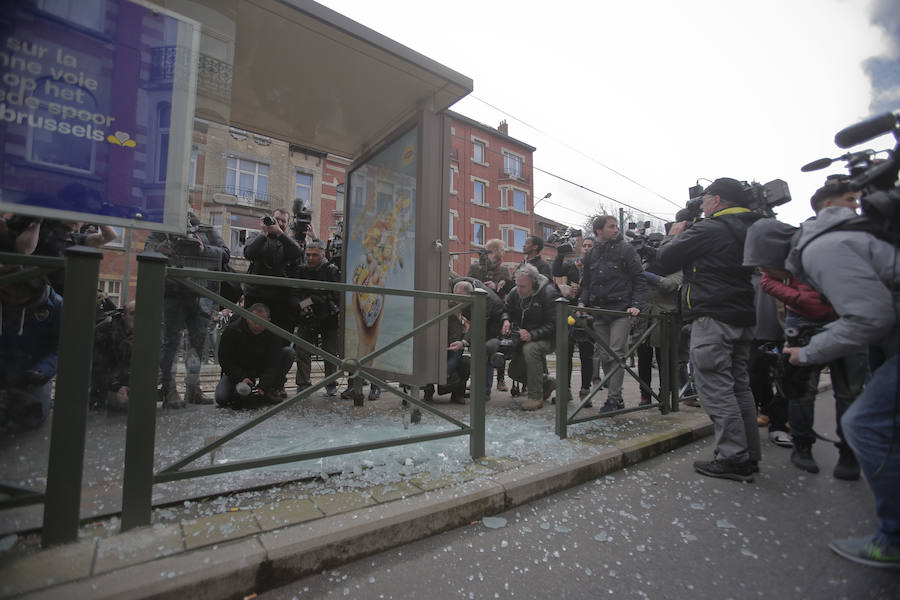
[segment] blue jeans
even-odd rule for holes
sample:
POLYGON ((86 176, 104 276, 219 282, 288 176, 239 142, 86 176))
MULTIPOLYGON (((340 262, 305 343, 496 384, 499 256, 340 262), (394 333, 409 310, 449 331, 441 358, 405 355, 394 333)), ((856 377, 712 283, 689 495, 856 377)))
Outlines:
POLYGON ((841 421, 846 439, 857 458, 875 499, 877 515, 879 519, 879 532, 888 538, 890 544, 900 544, 900 463, 900 450, 897 443, 892 443, 892 438, 900 429, 900 411, 896 410, 898 391, 898 356, 894 355, 878 368, 862 393, 844 414, 841 421))

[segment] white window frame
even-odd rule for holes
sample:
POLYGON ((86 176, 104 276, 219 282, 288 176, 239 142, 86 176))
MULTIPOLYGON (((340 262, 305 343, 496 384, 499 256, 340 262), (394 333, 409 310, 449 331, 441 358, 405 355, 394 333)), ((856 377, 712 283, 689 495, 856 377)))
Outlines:
POLYGON ((306 189, 308 194, 308 198, 304 199, 304 210, 310 210, 312 205, 312 201, 315 178, 315 174, 300 170, 295 170, 295 199, 302 199, 298 192, 302 189, 306 189), (298 176, 309 177, 309 186, 302 185, 298 180, 298 176))
POLYGON ((489 222, 478 219, 471 219, 472 229, 472 245, 476 247, 484 247, 484 245, 488 239, 488 234, 489 222), (483 239, 481 243, 476 242, 476 226, 480 226, 483 227, 483 239))
POLYGON ((524 175, 525 159, 524 155, 513 152, 504 148, 502 152, 504 160, 503 171, 508 176, 517 179, 523 179, 524 175), (518 172, 513 172, 509 170, 509 164, 512 160, 513 158, 518 164, 518 172))
POLYGON ((197 188, 198 186, 197 178, 198 168, 199 150, 195 148, 191 150, 190 160, 189 185, 190 188, 197 188))
POLYGON ((98 282, 98 288, 109 297, 117 307, 121 307, 122 291, 122 280, 116 279, 105 279, 101 278, 98 282))
POLYGON ((487 200, 487 194, 490 186, 490 182, 486 180, 475 177, 470 177, 473 186, 472 189, 472 193, 471 202, 476 205, 479 206, 489 207, 490 205, 487 200), (477 183, 482 186, 482 202, 477 201, 475 192, 477 183))
POLYGON ((501 198, 500 210, 510 210, 524 214, 529 214, 527 209, 528 205, 528 191, 521 188, 505 185, 507 186, 500 186, 501 198), (521 193, 524 197, 524 201, 523 208, 516 208, 514 200, 510 203, 510 196, 514 199, 516 193, 521 193))
POLYGON ((115 232, 117 236, 116 239, 103 245, 102 248, 124 248, 125 240, 125 228, 118 226, 112 226, 112 228, 115 232))
POLYGON ((102 0, 38 0, 38 8, 43 11, 69 21, 87 29, 95 30, 102 33, 104 30, 106 10, 106 2, 102 0))
POLYGON ((238 199, 237 203, 244 205, 254 205, 256 199, 264 200, 268 194, 269 164, 235 156, 228 156, 226 159, 226 191, 231 194, 235 195, 238 199), (253 175, 253 189, 247 189, 240 187, 241 173, 253 175), (234 171, 234 188, 229 188, 227 181, 228 173, 234 171), (260 192, 259 187, 259 182, 264 177, 266 181, 266 188, 265 192, 260 192), (266 174, 261 176, 260 172, 260 166, 266 167, 266 174), (233 168, 228 165, 231 160, 235 160, 235 167, 233 168), (254 165, 253 171, 249 171, 249 165, 254 165), (244 163, 247 168, 242 168, 242 163, 244 163))
POLYGON ((453 240, 458 240, 458 237, 455 233, 455 221, 459 219, 458 211, 452 208, 449 212, 449 226, 448 239, 453 240))
POLYGON ((521 253, 523 250, 525 240, 531 235, 529 229, 512 225, 506 225, 501 227, 501 238, 508 249, 513 250, 521 253), (517 247, 515 244, 515 232, 519 232, 523 234, 522 241, 522 245, 517 247))
POLYGON ((450 184, 449 189, 451 195, 457 195, 456 182, 459 176, 458 168, 451 165, 450 172, 450 184))
POLYGON ((483 166, 490 166, 487 157, 489 146, 488 140, 477 137, 473 135, 470 139, 473 145, 472 158, 473 163, 483 166), (482 146, 482 160, 480 161, 476 160, 475 151, 476 146, 482 146))
POLYGON ((232 258, 244 258, 243 249, 254 233, 261 233, 260 230, 232 225, 231 224, 228 243, 230 254, 232 258), (240 235, 243 231, 244 235, 244 244, 240 246, 240 235), (238 240, 235 240, 235 235, 237 235, 238 240))

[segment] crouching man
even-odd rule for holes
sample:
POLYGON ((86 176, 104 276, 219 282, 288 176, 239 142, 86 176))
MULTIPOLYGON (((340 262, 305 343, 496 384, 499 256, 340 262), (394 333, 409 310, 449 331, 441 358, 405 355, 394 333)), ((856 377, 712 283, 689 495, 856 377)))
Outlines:
POLYGON ((528 399, 520 405, 522 410, 539 410, 555 388, 555 380, 545 374, 545 356, 554 350, 555 324, 555 300, 558 296, 554 286, 529 263, 518 266, 514 275, 515 286, 506 297, 501 333, 517 342, 509 366, 510 378, 526 383, 528 399))
MULTIPOLYGON (((219 349, 219 362, 223 373, 215 391, 215 402, 220 406, 235 408, 252 408, 267 404, 277 404, 282 401, 282 393, 287 374, 295 358, 294 349, 283 345, 282 339, 255 322, 240 318, 229 324, 222 334, 219 349)), ((256 303, 249 308, 250 312, 266 321, 270 321, 270 313, 266 304, 256 303)))
MULTIPOLYGON (((49 415, 51 404, 51 380, 56 375, 58 355, 58 341, 61 321, 62 299, 42 277, 0 287, 0 305, 2 309, 0 335, 0 427, 6 427, 8 423, 31 429, 39 427, 49 415)), ((19 269, 5 266, 0 272, 0 276, 14 272, 19 269)))

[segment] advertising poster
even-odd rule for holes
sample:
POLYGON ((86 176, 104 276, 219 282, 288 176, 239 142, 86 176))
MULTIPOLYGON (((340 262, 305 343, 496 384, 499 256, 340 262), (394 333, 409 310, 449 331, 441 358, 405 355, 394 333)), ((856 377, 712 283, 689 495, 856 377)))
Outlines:
POLYGON ((110 0, 86 2, 43 0, 12 0, 4 3, 4 17, 0 32, 0 146, 3 155, 0 170, 0 210, 44 217, 170 231, 184 231, 196 73, 199 26, 157 6, 151 8, 133 0, 110 0))
MULTIPOLYGON (((347 357, 361 357, 397 339, 412 330, 414 321, 414 298, 384 295, 373 291, 382 288, 415 289, 415 226, 417 167, 417 128, 413 128, 350 173, 349 179, 348 220, 348 238, 345 245, 347 283, 372 287, 373 293, 346 293, 345 352, 347 357)), ((409 340, 376 359, 370 366, 390 373, 411 374, 413 367, 413 341, 409 340)))

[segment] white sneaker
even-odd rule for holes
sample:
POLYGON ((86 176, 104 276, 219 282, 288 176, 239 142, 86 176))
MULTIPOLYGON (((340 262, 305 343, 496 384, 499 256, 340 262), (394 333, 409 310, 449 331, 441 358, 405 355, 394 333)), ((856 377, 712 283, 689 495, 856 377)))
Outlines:
POLYGON ((789 448, 793 447, 792 437, 787 432, 778 430, 773 430, 769 432, 769 440, 773 443, 781 447, 789 448))

